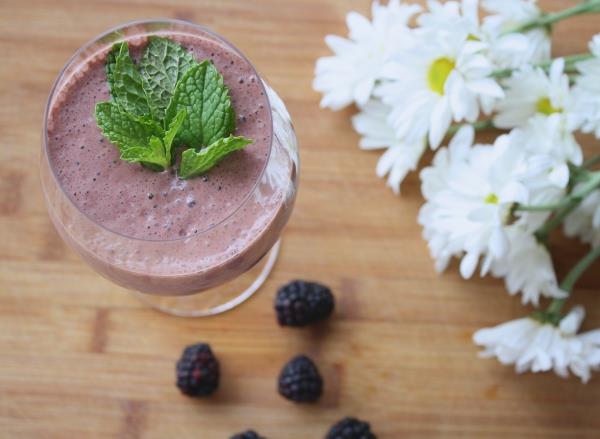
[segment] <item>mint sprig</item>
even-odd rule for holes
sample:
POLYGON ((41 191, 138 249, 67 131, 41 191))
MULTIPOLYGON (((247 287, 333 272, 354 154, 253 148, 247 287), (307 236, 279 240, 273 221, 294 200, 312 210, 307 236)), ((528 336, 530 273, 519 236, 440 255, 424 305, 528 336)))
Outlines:
POLYGON ((182 153, 178 177, 185 179, 205 173, 233 151, 239 150, 253 142, 249 139, 231 136, 235 129, 235 115, 228 89, 221 75, 210 61, 198 63, 193 56, 176 43, 164 38, 152 37, 142 56, 139 69, 132 59, 126 42, 115 44, 107 56, 106 67, 107 78, 112 101, 97 103, 95 113, 97 124, 105 136, 120 149, 121 159, 131 162, 138 162, 152 170, 163 171, 174 163, 174 147, 189 147, 182 153))
POLYGON ((166 132, 154 121, 143 117, 139 117, 127 112, 114 102, 101 102, 96 105, 96 118, 98 125, 106 137, 119 148, 123 160, 142 163, 152 169, 165 170, 171 163, 171 151, 173 139, 186 116, 185 109, 178 113, 169 126, 166 132))
POLYGON ((230 134, 235 129, 235 114, 232 106, 228 88, 224 85, 222 76, 210 62, 204 61, 188 70, 177 84, 171 101, 166 111, 166 120, 168 121, 182 109, 187 109, 188 117, 184 122, 182 128, 177 137, 178 143, 197 148, 208 145, 230 134))
POLYGON ((165 38, 152 37, 140 61, 140 68, 143 86, 150 104, 153 108, 158 117, 164 116, 164 113, 170 101, 176 86, 178 82, 188 69, 197 64, 197 62, 192 55, 176 43, 165 38))
POLYGON ((177 134, 180 130, 187 116, 187 112, 185 109, 181 109, 173 119, 169 122, 168 127, 163 139, 167 161, 168 163, 172 163, 172 148, 174 140, 177 134))
POLYGON ((151 169, 155 169, 155 165, 161 169, 165 169, 169 164, 166 158, 165 146, 161 140, 155 136, 151 136, 148 140, 147 145, 142 147, 136 146, 126 148, 121 150, 121 159, 131 162, 139 162, 146 165, 151 169))
POLYGON ((131 147, 143 147, 147 145, 150 137, 154 135, 160 135, 162 128, 154 124, 153 122, 134 115, 126 111, 115 102, 101 102, 96 105, 95 115, 97 123, 105 136, 121 150, 131 147))
POLYGON ((197 151, 192 148, 185 150, 182 154, 182 159, 179 174, 180 178, 187 179, 205 173, 217 164, 230 153, 242 149, 253 141, 243 137, 236 137, 230 136, 228 137, 219 139, 207 147, 197 151))
POLYGON ((150 113, 150 109, 145 91, 142 84, 142 78, 130 56, 127 43, 123 42, 113 47, 111 53, 115 53, 108 58, 110 62, 107 66, 107 76, 111 94, 115 102, 116 102, 128 112, 137 115, 144 115, 150 113))

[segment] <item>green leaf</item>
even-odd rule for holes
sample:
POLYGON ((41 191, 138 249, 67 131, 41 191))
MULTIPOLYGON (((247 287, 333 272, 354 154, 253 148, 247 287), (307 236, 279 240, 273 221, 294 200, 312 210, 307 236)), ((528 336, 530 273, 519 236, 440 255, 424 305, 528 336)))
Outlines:
POLYGON ((146 48, 140 63, 140 70, 144 88, 148 97, 149 102, 158 118, 162 120, 165 111, 171 99, 177 83, 192 66, 197 64, 195 58, 178 44, 168 39, 159 37, 153 37, 146 48))
POLYGON ((162 171, 173 163, 173 146, 185 145, 191 147, 183 152, 179 173, 181 178, 188 178, 205 173, 230 153, 243 148, 253 141, 242 137, 234 137, 230 135, 235 129, 235 115, 228 89, 224 84, 223 77, 208 60, 198 64, 192 55, 175 42, 155 36, 146 47, 138 70, 129 53, 129 48, 126 42, 115 44, 107 56, 106 70, 112 101, 97 103, 95 114, 97 123, 105 136, 119 148, 122 159, 131 162, 138 162, 155 171, 162 171))
POLYGON ((142 82, 142 78, 130 56, 127 43, 123 42, 114 46, 108 57, 107 64, 107 76, 111 95, 115 102, 126 111, 138 116, 152 113, 151 111, 145 91, 142 82))
POLYGON ((181 109, 170 123, 166 132, 164 136, 163 141, 165 149, 166 159, 168 163, 172 163, 172 147, 173 141, 175 137, 179 131, 187 115, 186 109, 181 109))
POLYGON ((189 68, 177 84, 172 98, 167 108, 165 120, 168 125, 181 109, 186 109, 187 114, 180 131, 176 138, 175 145, 184 145, 194 148, 210 145, 232 133, 235 128, 235 116, 228 89, 224 84, 223 77, 208 60, 189 68))
POLYGON ((136 146, 128 147, 121 149, 121 159, 131 162, 139 162, 148 165, 156 165, 161 168, 158 170, 163 170, 168 167, 170 163, 166 160, 165 148, 161 139, 155 136, 151 136, 146 147, 136 146))
POLYGON ((95 108, 95 117, 98 125, 103 133, 112 143, 117 145, 120 150, 133 147, 147 147, 150 137, 156 136, 158 127, 155 123, 135 116, 125 111, 118 105, 114 102, 99 102, 95 108))
POLYGON ((128 44, 124 42, 119 43, 115 43, 110 51, 107 56, 106 63, 106 72, 109 88, 111 95, 113 92, 114 76, 114 72, 116 65, 116 59, 122 49, 122 46, 128 44))
POLYGON ((163 137, 165 132, 160 123, 153 119, 154 118, 150 115, 137 116, 131 115, 135 119, 146 126, 148 130, 150 130, 155 136, 159 137, 163 137))
POLYGON ((219 139, 207 147, 198 152, 192 148, 187 149, 182 153, 182 157, 179 169, 179 178, 186 179, 205 173, 213 167, 225 157, 234 151, 242 149, 253 141, 243 137, 236 137, 230 136, 228 137, 219 139))

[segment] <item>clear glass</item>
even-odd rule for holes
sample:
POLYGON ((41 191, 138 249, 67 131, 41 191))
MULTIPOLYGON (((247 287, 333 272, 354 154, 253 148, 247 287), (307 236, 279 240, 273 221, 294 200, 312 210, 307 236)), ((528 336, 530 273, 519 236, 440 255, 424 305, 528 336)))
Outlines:
POLYGON ((279 248, 279 239, 293 209, 298 183, 298 152, 296 138, 289 114, 280 98, 263 80, 264 92, 268 96, 272 126, 270 153, 260 176, 247 197, 228 217, 197 234, 177 239, 159 240, 132 238, 106 228, 81 211, 62 186, 49 158, 48 145, 49 114, 62 87, 92 59, 107 51, 115 42, 157 35, 169 36, 173 34, 209 38, 233 50, 242 57, 241 53, 223 38, 200 26, 177 20, 162 19, 124 24, 105 33, 79 49, 61 71, 50 93, 44 119, 41 164, 41 179, 49 215, 61 237, 98 273, 118 284, 135 291, 143 301, 160 310, 180 316, 205 316, 223 312, 241 303, 259 289, 273 267, 279 248))

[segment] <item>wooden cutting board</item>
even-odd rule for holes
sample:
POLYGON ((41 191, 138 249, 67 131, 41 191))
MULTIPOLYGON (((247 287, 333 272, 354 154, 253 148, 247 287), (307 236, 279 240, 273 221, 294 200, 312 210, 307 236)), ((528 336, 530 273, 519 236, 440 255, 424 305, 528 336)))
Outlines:
MULTIPOLYGON (((319 95, 311 90, 314 61, 328 52, 322 40, 327 33, 345 34, 344 15, 349 10, 369 11, 368 0, 236 1, 197 0, 141 1, 0 0, 0 354, 0 438, 129 438, 222 439, 251 426, 270 439, 320 439, 335 420, 349 413, 370 420, 380 439, 415 437, 578 437, 600 437, 600 373, 586 387, 576 379, 563 380, 551 374, 521 376, 491 360, 479 360, 470 338, 474 330, 524 315, 519 299, 508 297, 501 282, 493 279, 462 281, 454 265, 445 275, 437 276, 415 217, 422 202, 416 174, 407 179, 399 199, 373 173, 378 154, 359 151, 349 118, 353 110, 332 113, 318 109, 319 95), (37 171, 42 113, 51 84, 68 57, 87 40, 119 22, 148 17, 176 17, 207 25, 234 42, 253 62, 285 100, 296 124, 302 157, 301 185, 296 208, 284 237, 281 256, 266 286, 247 304, 216 318, 189 320, 160 314, 142 305, 129 292, 106 281, 85 265, 59 238, 45 213, 37 171), (290 330, 277 327, 270 303, 278 285, 297 277, 319 280, 332 286, 339 304, 334 318, 321 329, 290 330), (174 386, 174 363, 183 346, 201 340, 210 342, 222 361, 223 383, 216 397, 199 402, 182 397, 174 386), (289 405, 275 393, 276 377, 283 362, 300 351, 315 357, 326 376, 326 395, 318 406, 289 405)), ((573 19, 555 29, 555 54, 581 53, 590 37, 600 30, 599 16, 573 19)), ((586 328, 600 327, 600 266, 596 265, 578 284, 575 301, 587 306, 586 328)), ((558 272, 563 275, 585 249, 560 238, 554 243, 558 272)), ((568 0, 541 1, 546 9, 560 9, 576 3, 568 0)))

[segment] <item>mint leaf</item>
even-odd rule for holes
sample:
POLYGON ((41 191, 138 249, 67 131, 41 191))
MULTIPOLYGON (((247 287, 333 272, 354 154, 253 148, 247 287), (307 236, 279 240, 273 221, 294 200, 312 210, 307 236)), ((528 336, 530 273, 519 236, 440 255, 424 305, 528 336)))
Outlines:
POLYGON ((131 162, 139 162, 148 165, 158 165, 159 170, 163 170, 169 166, 170 162, 166 159, 165 148, 161 139, 155 136, 151 136, 146 147, 138 146, 126 147, 121 149, 121 159, 131 162))
POLYGON ((124 42, 119 43, 115 43, 110 51, 107 56, 106 63, 106 74, 110 92, 112 93, 114 81, 114 71, 116 64, 116 59, 120 52, 122 48, 122 46, 128 44, 124 42))
POLYGON ((138 162, 154 171, 161 171, 173 164, 173 146, 185 145, 191 147, 183 152, 178 176, 185 179, 205 173, 232 152, 241 149, 250 144, 253 140, 230 136, 235 129, 235 115, 228 89, 225 85, 223 77, 209 60, 198 64, 193 56, 176 43, 165 38, 153 37, 145 50, 138 70, 129 53, 129 48, 126 42, 115 44, 107 56, 106 70, 112 101, 97 103, 95 113, 96 121, 105 136, 120 149, 121 159, 131 162, 138 162))
POLYGON ((102 102, 97 104, 95 114, 97 123, 105 136, 120 149, 121 159, 131 162, 139 162, 152 169, 161 171, 170 166, 172 158, 171 153, 172 142, 186 116, 185 110, 180 111, 170 124, 168 129, 165 133, 158 124, 148 116, 135 116, 125 111, 114 102, 102 102))
POLYGON ((119 105, 126 111, 136 115, 143 115, 151 113, 150 107, 142 83, 142 78, 130 56, 128 46, 126 42, 115 45, 109 54, 106 67, 109 86, 111 94, 115 102, 119 105))
POLYGON ((168 125, 181 109, 185 109, 187 114, 180 131, 176 138, 176 145, 185 145, 193 148, 197 148, 211 144, 228 135, 235 129, 235 114, 232 106, 228 88, 224 84, 223 77, 210 61, 204 61, 187 70, 176 86, 171 100, 167 108, 165 120, 168 125))
POLYGON ((151 115, 147 115, 139 116, 131 115, 133 118, 142 124, 156 136, 161 138, 164 134, 164 130, 161 124, 155 120, 153 118, 151 115))
POLYGON ((208 171, 229 154, 235 151, 243 148, 253 141, 243 137, 230 136, 226 138, 220 138, 210 145, 198 152, 191 147, 183 152, 179 171, 179 177, 183 179, 187 179, 204 173, 208 171))
POLYGON ((153 122, 146 119, 137 117, 125 111, 118 105, 114 102, 99 102, 95 108, 95 115, 96 121, 102 132, 112 143, 117 145, 120 150, 133 147, 147 147, 150 137, 158 135, 159 127, 153 122))
POLYGON ((140 70, 143 82, 144 89, 148 97, 149 102, 158 118, 162 119, 165 111, 170 101, 178 81, 184 74, 188 70, 197 63, 193 56, 178 44, 168 39, 159 37, 153 37, 146 48, 140 63, 140 70))
POLYGON ((170 123, 166 132, 163 140, 165 151, 166 159, 169 164, 172 160, 172 144, 175 137, 179 131, 187 115, 186 109, 181 109, 170 123))

